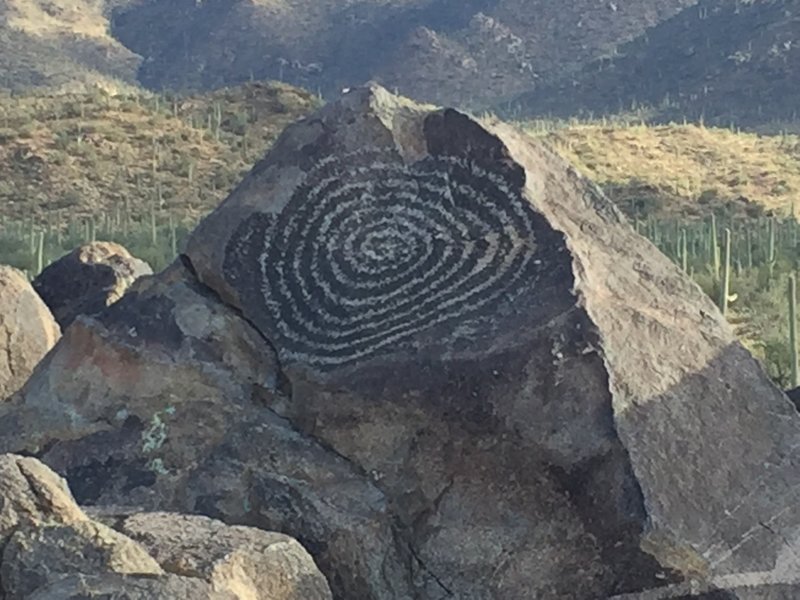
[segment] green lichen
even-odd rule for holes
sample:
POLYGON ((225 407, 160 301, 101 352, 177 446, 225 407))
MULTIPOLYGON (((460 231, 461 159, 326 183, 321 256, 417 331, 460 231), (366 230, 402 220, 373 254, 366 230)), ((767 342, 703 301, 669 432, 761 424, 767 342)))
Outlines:
POLYGON ((160 449, 167 439, 167 427, 161 417, 160 412, 153 415, 150 426, 146 430, 142 432, 142 438, 143 444, 142 448, 143 452, 147 454, 152 453, 160 449))

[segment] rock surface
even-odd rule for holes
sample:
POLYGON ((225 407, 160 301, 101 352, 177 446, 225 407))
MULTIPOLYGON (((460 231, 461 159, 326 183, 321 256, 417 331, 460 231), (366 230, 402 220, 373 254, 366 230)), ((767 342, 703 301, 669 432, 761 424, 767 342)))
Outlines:
MULTIPOLYGON (((138 282, 126 296, 97 317, 77 320, 24 389, 0 408, 0 450, 32 452, 68 478, 82 504, 137 504, 149 510, 198 513, 233 523, 280 531, 297 539, 315 556, 337 599, 392 600, 565 598, 587 600, 696 582, 790 583, 798 568, 800 415, 742 347, 704 293, 633 229, 599 192, 546 147, 503 124, 479 121, 456 111, 417 106, 373 86, 352 91, 314 116, 291 127, 227 200, 197 228, 182 259, 160 275, 138 282)), ((198 573, 213 569, 213 560, 193 567, 198 573)))
POLYGON ((245 600, 228 592, 214 590, 211 585, 201 580, 173 575, 167 575, 156 578, 143 576, 103 575, 79 575, 75 574, 57 579, 51 584, 38 590, 25 600, 185 600, 245 600))
POLYGON ((129 513, 114 523, 118 531, 87 516, 76 504, 63 480, 35 459, 0 454, 0 599, 5 600, 27 600, 31 598, 132 598, 264 600, 330 600, 331 596, 327 583, 308 554, 298 542, 287 536, 246 527, 231 527, 210 518, 160 513, 129 513))
POLYGON ((35 367, 46 353, 54 346, 60 336, 60 330, 48 308, 34 291, 23 273, 10 267, 0 265, 0 402, 16 391, 25 383, 35 367))
POLYGON ((100 313, 109 305, 119 300, 134 281, 142 276, 152 274, 152 270, 146 262, 134 257, 122 246, 116 243, 99 241, 84 244, 46 267, 33 281, 33 287, 49 307, 62 329, 66 329, 79 315, 94 315, 100 313))
POLYGON ((327 583, 304 548, 295 540, 285 535, 266 532, 250 527, 230 526, 206 517, 159 513, 146 513, 131 516, 122 522, 120 530, 143 545, 154 557, 172 573, 201 578, 209 582, 214 590, 228 590, 239 597, 257 600, 326 600, 332 597, 327 583))

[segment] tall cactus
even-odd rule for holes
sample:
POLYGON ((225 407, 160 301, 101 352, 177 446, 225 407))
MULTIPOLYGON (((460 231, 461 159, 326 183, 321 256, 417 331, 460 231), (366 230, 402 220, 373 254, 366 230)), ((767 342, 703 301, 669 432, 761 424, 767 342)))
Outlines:
POLYGON ((731 300, 730 291, 731 255, 731 230, 727 227, 724 231, 724 258, 722 280, 720 290, 719 306, 723 316, 727 316, 729 300, 731 300))
POLYGON ((710 240, 709 247, 712 269, 712 273, 715 279, 719 279, 720 275, 720 249, 718 241, 716 218, 712 212, 710 227, 710 240))
POLYGON ((789 274, 788 293, 789 315, 789 338, 791 362, 791 376, 790 385, 792 389, 800 386, 800 377, 798 374, 798 358, 797 335, 797 315, 796 306, 797 302, 796 293, 796 278, 794 274, 789 274))
POLYGON ((682 228, 680 232, 680 248, 681 266, 684 273, 688 273, 688 254, 687 233, 686 229, 682 228))
POLYGON ((774 268, 777 262, 776 245, 776 239, 775 222, 774 218, 769 220, 768 243, 768 253, 767 257, 768 277, 766 284, 767 288, 771 287, 772 280, 774 275, 774 268))

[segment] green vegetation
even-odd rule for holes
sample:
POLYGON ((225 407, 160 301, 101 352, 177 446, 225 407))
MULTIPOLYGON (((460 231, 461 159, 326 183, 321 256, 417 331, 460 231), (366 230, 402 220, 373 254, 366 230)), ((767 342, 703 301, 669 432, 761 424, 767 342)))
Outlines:
POLYGON ((65 221, 52 221, 43 227, 36 224, 32 221, 0 220, 0 264, 8 264, 26 272, 31 279, 52 262, 82 244, 93 241, 112 241, 122 244, 134 255, 148 262, 156 271, 164 268, 178 255, 186 239, 197 223, 191 216, 178 217, 154 209, 148 217, 137 220, 133 219, 129 213, 121 210, 113 214, 104 213, 101 217, 77 218, 73 216, 65 221))
POLYGON ((658 219, 652 217, 634 220, 634 225, 639 232, 648 238, 666 255, 689 274, 694 280, 717 304, 732 325, 739 338, 766 367, 771 377, 781 386, 788 387, 797 383, 797 350, 795 281, 800 267, 800 223, 791 218, 763 217, 759 218, 727 217, 718 218, 713 215, 706 220, 658 219), (717 241, 724 239, 722 246, 717 241))

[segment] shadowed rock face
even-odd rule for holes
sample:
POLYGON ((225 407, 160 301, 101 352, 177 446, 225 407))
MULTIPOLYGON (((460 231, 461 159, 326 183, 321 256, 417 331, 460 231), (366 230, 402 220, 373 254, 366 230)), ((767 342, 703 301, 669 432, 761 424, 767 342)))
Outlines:
POLYGON ((292 534, 315 556, 336 597, 348 600, 594 598, 657 590, 668 594, 693 578, 711 589, 792 582, 795 561, 798 413, 741 346, 703 292, 634 231, 606 199, 547 148, 500 123, 482 123, 456 111, 417 106, 374 86, 350 92, 312 117, 287 129, 274 148, 193 235, 182 260, 134 289, 98 317, 77 320, 23 391, 0 409, 0 449, 33 451, 69 479, 80 502, 95 504, 133 503, 152 509, 190 512, 292 534))
POLYGON ((24 274, 10 267, 0 265, 0 402, 22 387, 38 363, 54 345, 60 336, 60 329, 47 307, 34 291, 24 274))
POLYGON ((150 266, 145 262, 130 255, 124 247, 112 242, 93 242, 79 247, 46 267, 33 281, 33 287, 49 307, 62 329, 66 328, 80 315, 96 315, 103 311, 107 306, 120 299, 130 285, 141 276, 152 274, 150 266))

